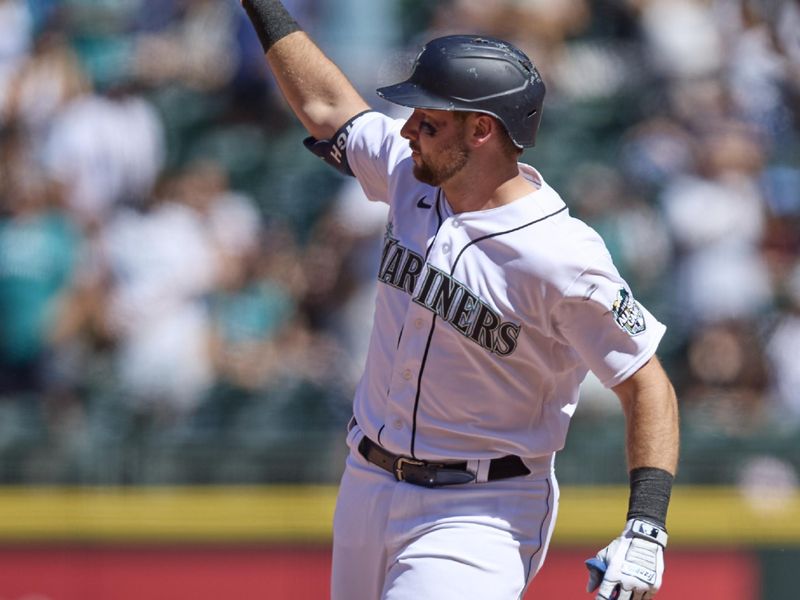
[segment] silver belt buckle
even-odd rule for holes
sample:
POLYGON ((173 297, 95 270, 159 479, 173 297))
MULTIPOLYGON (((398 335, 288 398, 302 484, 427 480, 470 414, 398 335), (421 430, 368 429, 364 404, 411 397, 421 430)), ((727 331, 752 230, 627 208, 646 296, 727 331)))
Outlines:
POLYGON ((406 465, 418 466, 420 467, 425 466, 425 462, 418 460, 401 456, 396 459, 394 466, 394 473, 397 481, 404 481, 403 467, 406 465))

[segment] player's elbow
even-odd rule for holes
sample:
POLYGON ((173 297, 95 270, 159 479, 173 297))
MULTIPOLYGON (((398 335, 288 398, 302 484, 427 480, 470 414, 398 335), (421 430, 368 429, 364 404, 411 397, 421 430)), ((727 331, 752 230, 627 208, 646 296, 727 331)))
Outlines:
POLYGON ((301 120, 310 134, 317 139, 329 139, 346 123, 353 117, 369 108, 365 101, 355 93, 352 97, 342 97, 330 99, 318 98, 309 99, 303 104, 300 112, 301 120))
POLYGON ((620 399, 624 411, 629 421, 636 421, 643 417, 658 421, 675 436, 678 436, 679 422, 679 411, 677 398, 675 390, 669 378, 657 358, 654 357, 638 371, 628 379, 614 389, 620 399))
POLYGON ((650 402, 661 402, 665 411, 677 413, 677 402, 675 390, 669 378, 657 358, 654 356, 631 376, 613 389, 621 401, 624 407, 642 399, 655 399, 650 402))

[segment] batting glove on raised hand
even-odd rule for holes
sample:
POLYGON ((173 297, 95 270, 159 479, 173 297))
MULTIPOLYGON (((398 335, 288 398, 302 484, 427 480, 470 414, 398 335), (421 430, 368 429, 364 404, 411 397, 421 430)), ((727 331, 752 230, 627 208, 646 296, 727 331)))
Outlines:
POLYGON ((668 537, 663 528, 639 519, 632 519, 627 522, 624 532, 593 558, 585 561, 590 573, 586 592, 598 591, 595 600, 651 600, 661 586, 664 564, 663 553, 668 537))

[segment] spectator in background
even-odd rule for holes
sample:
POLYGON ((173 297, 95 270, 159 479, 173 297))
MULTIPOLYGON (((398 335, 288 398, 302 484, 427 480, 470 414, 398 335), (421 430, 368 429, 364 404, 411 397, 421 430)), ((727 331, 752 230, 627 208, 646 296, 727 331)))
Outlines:
POLYGON ((629 190, 620 172, 611 167, 592 163, 585 163, 576 170, 569 192, 572 201, 571 208, 575 210, 600 233, 615 259, 621 274, 628 280, 635 281, 639 296, 645 301, 652 295, 660 295, 661 291, 658 287, 672 257, 672 243, 662 216, 641 198, 629 190))
POLYGON ((51 177, 62 183, 66 190, 68 206, 84 224, 93 224, 105 221, 122 203, 141 203, 147 198, 164 163, 165 153, 163 126, 157 113, 150 103, 127 87, 116 87, 102 95, 95 93, 76 98, 58 114, 43 150, 45 164, 51 177))
POLYGON ((311 279, 316 282, 322 281, 325 285, 314 287, 305 297, 305 308, 323 327, 335 337, 343 349, 344 374, 350 389, 355 386, 364 368, 369 340, 363 333, 372 326, 376 295, 374 280, 378 267, 389 208, 381 203, 367 202, 359 183, 353 177, 343 183, 330 210, 318 223, 307 252, 312 268, 309 272, 321 275, 311 279), (334 279, 330 277, 331 268, 338 273, 334 279))
POLYGON ((101 260, 108 272, 107 323, 115 342, 115 361, 123 400, 128 400, 138 410, 167 420, 181 417, 191 412, 212 384, 213 376, 209 345, 209 325, 205 299, 212 289, 219 274, 219 255, 201 214, 187 201, 184 174, 166 178, 154 200, 141 208, 118 209, 100 234, 101 260))
POLYGON ((761 431, 770 418, 765 398, 767 389, 766 364, 763 345, 753 324, 746 319, 717 322, 701 326, 692 334, 687 351, 689 377, 684 389, 682 402, 686 417, 695 431, 721 433, 734 437, 745 437, 761 431))
POLYGON ((734 107, 740 118, 758 129, 772 147, 782 148, 791 143, 793 120, 790 104, 800 91, 800 36, 798 27, 791 29, 792 23, 800 26, 800 6, 795 2, 777 2, 773 0, 739 0, 739 11, 729 19, 729 29, 721 28, 727 35, 728 56, 725 74, 734 107))
POLYGON ((556 3, 539 0, 524 2, 505 0, 498 2, 483 2, 479 0, 457 0, 453 2, 439 2, 434 15, 432 25, 420 38, 433 37, 470 31, 479 31, 502 38, 519 45, 521 50, 535 57, 543 72, 552 72, 554 63, 559 59, 564 47, 565 40, 585 30, 591 15, 591 4, 585 0, 565 0, 556 3))
POLYGON ((697 143, 695 158, 697 167, 695 173, 685 173, 668 181, 659 198, 667 221, 680 253, 673 305, 680 308, 683 324, 687 327, 729 319, 748 319, 768 309, 772 301, 772 283, 760 252, 760 243, 764 230, 764 203, 756 180, 765 160, 764 150, 754 132, 736 121, 719 121, 703 131, 697 143))
POLYGON ((634 0, 628 3, 635 5, 639 12, 639 19, 645 42, 645 51, 652 69, 670 81, 698 81, 703 78, 716 76, 725 58, 721 36, 715 17, 715 3, 695 0, 634 0))
POLYGON ((325 252, 337 258, 343 250, 335 245, 320 247, 313 243, 305 249, 298 245, 289 226, 270 223, 252 245, 228 255, 219 284, 209 298, 212 355, 216 371, 215 386, 198 412, 199 426, 226 432, 274 452, 283 452, 295 446, 302 437, 304 447, 321 442, 317 435, 349 411, 348 395, 354 383, 349 377, 349 356, 331 330, 313 323, 315 311, 308 309, 324 290, 343 275, 336 267, 338 258, 323 263, 333 268, 331 274, 311 267, 325 252), (297 427, 303 428, 304 436, 296 437, 297 427))
POLYGON ((71 292, 71 279, 80 250, 81 236, 71 218, 59 205, 58 188, 41 173, 25 154, 24 144, 7 132, 0 149, 3 170, 9 170, 4 177, 0 201, 0 328, 0 395, 12 392, 28 392, 41 393, 47 390, 46 367, 52 351, 54 333, 58 331, 66 299, 71 292))
POLYGON ((773 419, 774 423, 782 428, 788 426, 793 429, 800 427, 800 357, 800 259, 795 265, 787 280, 782 292, 785 298, 785 310, 779 314, 774 327, 768 336, 766 349, 770 372, 773 419))
POLYGON ((112 3, 81 0, 68 0, 59 4, 49 18, 46 31, 61 31, 81 64, 88 86, 58 111, 38 152, 49 175, 65 187, 67 205, 85 227, 94 227, 110 217, 118 206, 125 203, 142 203, 148 198, 166 159, 165 131, 161 118, 136 79, 135 49, 137 32, 128 26, 136 19, 139 2, 112 3))
POLYGON ((651 195, 677 177, 694 170, 694 144, 691 134, 678 120, 666 115, 659 115, 639 122, 624 133, 620 156, 620 166, 628 181, 646 194, 651 195))
MULTIPOLYGON (((199 158, 186 165, 175 183, 178 195, 183 203, 194 209, 203 222, 224 264, 230 259, 232 271, 237 269, 240 257, 254 254, 258 249, 258 242, 262 227, 259 213, 252 199, 243 193, 232 190, 224 167, 213 159, 205 159, 199 158)), ((228 269, 224 265, 221 270, 223 277, 228 269)))
POLYGON ((208 294, 211 353, 217 382, 223 386, 239 390, 247 394, 267 389, 279 370, 282 359, 280 339, 296 318, 297 298, 292 295, 292 290, 275 277, 270 276, 262 242, 262 228, 259 214, 249 197, 231 190, 224 171, 219 163, 208 159, 195 161, 186 168, 179 180, 178 193, 184 203, 194 209, 202 221, 219 263, 215 284, 208 294))
POLYGON ((70 102, 88 93, 90 84, 74 52, 61 32, 56 29, 42 31, 36 38, 33 50, 21 64, 13 76, 9 78, 2 120, 9 122, 15 122, 31 136, 36 144, 42 143, 46 138, 53 121, 70 102))
POLYGON ((34 42, 34 28, 33 17, 24 0, 0 0, 0 106, 5 105, 7 93, 10 87, 10 81, 21 64, 27 59, 30 48, 34 42))
MULTIPOLYGON (((236 19, 235 4, 213 0, 190 0, 182 3, 180 17, 169 20, 156 30, 144 32, 137 36, 133 59, 138 80, 151 86, 160 85, 178 81, 192 88, 209 91, 221 89, 229 83, 235 71, 239 58, 236 40, 236 19)), ((146 2, 147 8, 153 3, 146 2)))
POLYGON ((210 298, 210 306, 212 330, 212 353, 219 383, 226 387, 236 389, 248 394, 268 389, 286 367, 283 343, 290 328, 299 326, 296 322, 298 318, 296 300, 280 282, 264 276, 262 259, 259 253, 260 247, 256 246, 236 256, 234 260, 229 261, 220 285, 210 298))

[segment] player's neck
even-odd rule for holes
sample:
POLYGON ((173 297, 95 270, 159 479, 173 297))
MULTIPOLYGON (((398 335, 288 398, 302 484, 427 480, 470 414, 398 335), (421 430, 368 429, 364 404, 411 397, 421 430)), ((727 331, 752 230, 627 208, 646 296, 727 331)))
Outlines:
POLYGON ((537 188, 520 174, 517 164, 504 165, 501 169, 490 169, 478 170, 464 169, 461 173, 442 184, 442 189, 450 205, 455 213, 470 212, 491 209, 511 203, 534 192, 537 188))

